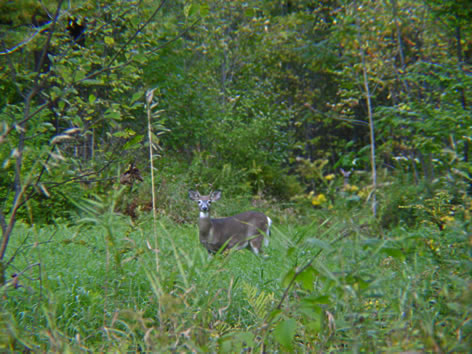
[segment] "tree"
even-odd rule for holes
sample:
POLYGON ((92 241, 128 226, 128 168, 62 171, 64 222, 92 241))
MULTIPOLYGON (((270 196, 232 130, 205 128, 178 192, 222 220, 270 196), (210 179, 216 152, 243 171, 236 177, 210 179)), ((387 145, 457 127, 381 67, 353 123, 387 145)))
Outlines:
POLYGON ((122 152, 140 147, 146 125, 143 94, 142 69, 147 63, 149 54, 157 52, 184 34, 185 27, 174 26, 173 37, 162 38, 149 35, 159 26, 165 26, 165 16, 158 17, 166 4, 165 0, 155 4, 149 1, 111 1, 92 3, 86 1, 60 2, 25 1, 13 4, 4 2, 1 6, 9 11, 10 17, 3 11, 0 20, 7 36, 3 38, 1 57, 2 76, 0 86, 4 105, 1 111, 0 154, 4 167, 0 173, 0 222, 2 233, 0 248, 0 283, 5 282, 5 270, 12 260, 5 257, 12 232, 20 212, 35 209, 48 211, 47 205, 53 202, 59 203, 54 212, 70 208, 69 201, 86 193, 86 189, 74 187, 80 182, 85 185, 98 181, 106 183, 101 173, 117 162, 122 162, 122 152))

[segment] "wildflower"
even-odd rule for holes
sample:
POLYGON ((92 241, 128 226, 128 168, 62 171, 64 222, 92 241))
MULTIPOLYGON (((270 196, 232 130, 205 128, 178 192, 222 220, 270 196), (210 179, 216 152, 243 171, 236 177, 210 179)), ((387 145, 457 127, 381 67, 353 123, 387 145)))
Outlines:
POLYGON ((334 179, 335 178, 335 174, 329 174, 324 177, 327 181, 330 181, 334 179))
POLYGON ((312 205, 315 206, 319 206, 327 202, 327 199, 325 195, 321 193, 312 198, 312 205))
POLYGON ((346 184, 344 187, 344 191, 348 192, 357 193, 355 192, 359 191, 359 187, 355 185, 346 184))
POLYGON ((382 307, 382 305, 378 299, 371 299, 365 302, 364 301, 364 305, 367 310, 373 309, 377 310, 382 307))

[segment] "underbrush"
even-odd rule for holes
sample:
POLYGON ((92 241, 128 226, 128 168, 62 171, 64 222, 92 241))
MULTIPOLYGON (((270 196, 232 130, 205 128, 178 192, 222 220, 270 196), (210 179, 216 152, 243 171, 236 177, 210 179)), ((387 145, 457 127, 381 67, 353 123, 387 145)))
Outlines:
MULTIPOLYGON (((84 215, 75 223, 38 227, 18 225, 12 239, 9 257, 15 257, 9 268, 10 281, 1 289, 0 346, 1 350, 72 351, 194 351, 198 352, 285 351, 467 351, 472 335, 471 238, 463 222, 456 220, 442 229, 431 223, 424 223, 411 228, 407 225, 386 230, 360 209, 356 211, 310 210, 303 219, 285 218, 279 211, 267 212, 275 221, 266 259, 245 250, 209 257, 198 241, 196 225, 176 223, 164 216, 154 225, 151 217, 145 214, 134 221, 109 211, 84 215)), ((224 207, 228 213, 239 205, 227 203, 224 207)))

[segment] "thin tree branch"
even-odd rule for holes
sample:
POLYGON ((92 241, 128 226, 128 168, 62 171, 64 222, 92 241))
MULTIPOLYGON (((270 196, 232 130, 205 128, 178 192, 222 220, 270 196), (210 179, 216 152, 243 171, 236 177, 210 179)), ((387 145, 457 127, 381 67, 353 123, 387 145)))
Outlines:
POLYGON ((406 68, 405 67, 405 60, 404 56, 403 43, 401 38, 401 34, 400 27, 398 20, 398 9, 397 0, 391 0, 393 12, 394 21, 396 29, 396 33, 398 48, 399 55, 400 57, 400 61, 402 69, 406 68))
MULTIPOLYGON (((99 169, 99 170, 82 174, 78 176, 72 177, 63 181, 59 182, 44 182, 43 185, 50 185, 49 190, 51 190, 66 184, 73 182, 79 181, 84 181, 83 178, 93 175, 99 174, 110 166, 110 165, 119 160, 111 160, 99 169)), ((24 199, 20 205, 20 207, 26 203, 26 201, 30 199, 37 194, 37 190, 33 188, 30 192, 24 199)), ((38 186, 39 182, 39 178, 34 184, 28 184, 27 188, 38 186)), ((107 180, 114 179, 114 177, 109 177, 111 178, 106 178, 92 181, 95 182, 107 180)))
POLYGON ((50 102, 45 103, 38 107, 33 113, 27 114, 26 115, 24 119, 18 123, 11 126, 6 129, 4 133, 0 136, 0 144, 2 144, 6 139, 9 134, 17 127, 21 127, 27 122, 39 113, 46 108, 59 100, 59 98, 56 98, 56 99, 50 102))
POLYGON ((152 53, 154 53, 170 44, 174 42, 182 37, 192 29, 199 23, 201 19, 200 18, 196 20, 192 23, 192 24, 173 38, 150 51, 152 53))
MULTIPOLYGON (((355 125, 369 126, 369 123, 364 121, 352 119, 348 119, 337 117, 329 117, 335 120, 345 121, 346 122, 351 123, 355 125)), ((320 114, 324 116, 327 114, 318 110, 317 110, 308 103, 306 103, 303 105, 307 108, 308 108, 315 113, 320 114)))
MULTIPOLYGON (((18 94, 18 95, 23 97, 23 93, 22 93, 20 88, 16 79, 17 75, 17 73, 13 63, 10 56, 7 57, 7 61, 10 71, 11 80, 15 85, 16 90, 18 94)), ((4 40, 2 38, 2 42, 3 48, 7 49, 6 48, 6 45, 4 40)))
MULTIPOLYGON (((91 73, 83 78, 72 83, 65 92, 69 91, 75 85, 91 79, 102 73, 109 71, 113 71, 129 65, 134 60, 134 56, 125 62, 115 66, 111 66, 112 60, 110 60, 109 64, 102 68, 91 73)), ((10 133, 14 130, 16 126, 20 126, 27 122, 43 110, 48 107, 52 105, 60 99, 63 95, 57 98, 50 102, 45 103, 37 108, 34 112, 30 114, 17 124, 7 128, 4 133, 0 137, 0 145, 4 142, 10 133)), ((197 25, 200 20, 201 19, 197 19, 193 24, 181 32, 175 37, 150 51, 150 53, 154 53, 181 38, 182 37, 197 25)), ((134 37, 140 32, 142 31, 143 27, 137 30, 134 37)), ((150 22, 149 20, 146 22, 150 22)))
MULTIPOLYGON (((60 13, 60 9, 64 0, 60 0, 57 6, 55 15, 45 44, 42 51, 41 57, 38 63, 38 71, 34 80, 33 86, 26 97, 25 101, 24 116, 25 116, 24 123, 19 125, 20 131, 19 139, 16 156, 15 171, 14 184, 15 194, 9 220, 6 228, 2 228, 2 235, 0 249, 0 261, 3 261, 12 231, 16 222, 16 215, 19 208, 23 203, 22 199, 26 191, 27 186, 22 186, 21 179, 23 153, 24 147, 25 133, 24 124, 28 119, 32 100, 38 91, 45 79, 45 78, 38 83, 41 73, 41 69, 48 51, 53 33, 60 13)), ((4 276, 1 273, 0 276, 4 276)))
MULTIPOLYGON (((41 69, 43 65, 49 49, 51 40, 59 17, 61 7, 64 0, 59 0, 51 27, 48 33, 48 37, 47 37, 45 45, 43 47, 40 59, 38 63, 38 71, 36 77, 35 82, 37 82, 41 74, 41 69)), ((40 85, 37 85, 38 90, 40 85)))
MULTIPOLYGON (((93 72, 73 84, 84 82, 83 81, 89 80, 104 72, 113 71, 119 69, 128 65, 134 60, 134 56, 124 62, 115 66, 108 65, 94 72, 93 72)), ((184 36, 189 30, 193 29, 200 20, 201 19, 197 19, 192 25, 188 27, 177 35, 177 36, 149 51, 149 53, 153 54, 184 36)))
POLYGON ((29 238, 29 236, 25 237, 22 242, 17 248, 13 254, 10 258, 6 263, 6 266, 9 266, 14 260, 20 251, 26 248, 35 247, 35 248, 40 245, 51 243, 53 238, 56 234, 57 232, 57 228, 51 235, 48 240, 40 242, 36 242, 32 244, 25 246, 24 246, 26 242, 29 238))
MULTIPOLYGON (((155 17, 167 0, 161 0, 161 2, 154 12, 151 15, 135 32, 120 48, 115 54, 102 69, 100 69, 88 75, 82 79, 77 82, 78 83, 91 79, 99 74, 110 70, 115 67, 111 67, 116 58, 123 53, 126 48, 138 35, 152 20, 155 17)), ((128 60, 129 61, 116 67, 119 67, 128 65, 132 60, 128 60)))
POLYGON ((148 19, 148 20, 143 23, 128 40, 118 51, 109 61, 108 65, 106 66, 110 66, 113 62, 125 49, 138 35, 152 20, 157 14, 165 3, 167 1, 165 0, 161 0, 161 2, 159 5, 148 19))
POLYGON ((5 48, 5 50, 1 52, 0 51, 0 56, 7 55, 11 54, 20 49, 26 45, 33 40, 36 36, 45 31, 49 29, 49 28, 52 23, 52 21, 50 21, 39 29, 31 36, 10 49, 5 48))

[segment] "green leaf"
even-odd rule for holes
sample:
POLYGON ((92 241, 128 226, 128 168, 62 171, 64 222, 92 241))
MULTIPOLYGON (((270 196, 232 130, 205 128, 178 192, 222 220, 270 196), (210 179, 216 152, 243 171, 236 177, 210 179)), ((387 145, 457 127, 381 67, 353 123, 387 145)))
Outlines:
POLYGON ((109 109, 104 114, 106 119, 119 120, 121 120, 121 117, 120 112, 116 111, 113 111, 109 109))
POLYGON ((249 8, 245 9, 244 13, 246 17, 251 17, 249 18, 255 17, 256 13, 254 8, 250 7, 252 8, 249 8))
POLYGON ((142 95, 143 97, 144 92, 141 91, 134 93, 131 99, 131 103, 129 104, 132 104, 136 102, 137 100, 141 99, 142 95))
POLYGON ((269 314, 267 319, 269 320, 267 321, 272 321, 279 318, 282 313, 282 310, 278 309, 273 309, 269 314))
POLYGON ((117 137, 128 138, 136 135, 136 132, 130 128, 126 128, 126 129, 118 131, 114 133, 113 132, 113 136, 117 137))
POLYGON ((245 347, 253 347, 255 342, 254 341, 254 334, 250 332, 242 332, 237 335, 237 338, 243 343, 245 347))
POLYGON ((305 297, 302 301, 307 304, 314 305, 318 305, 322 304, 324 305, 328 305, 332 302, 331 301, 328 295, 322 295, 320 296, 311 296, 305 297))
POLYGON ((384 248, 380 251, 396 259, 403 260, 405 259, 405 256, 403 251, 399 249, 395 248, 384 248))
POLYGON ((90 94, 88 99, 90 104, 94 104, 96 100, 96 96, 92 94, 90 94))
POLYGON ((287 349, 291 349, 293 345, 293 340, 296 333, 296 321, 292 317, 288 319, 284 320, 278 324, 274 330, 274 334, 275 340, 285 348, 287 349))
POLYGON ((129 149, 134 149, 140 146, 137 145, 142 141, 142 140, 144 136, 142 135, 136 135, 124 145, 122 149, 124 150, 129 149))
POLYGON ((115 137, 126 138, 129 136, 126 132, 127 131, 118 131, 112 134, 111 135, 115 137))
POLYGON ((200 16, 205 17, 209 14, 209 7, 207 3, 202 3, 204 4, 200 4, 200 16))
POLYGON ((85 86, 103 85, 104 83, 104 81, 100 79, 87 79, 80 82, 85 86))
POLYGON ((309 267, 299 274, 298 279, 301 283, 303 288, 308 291, 312 291, 313 290, 314 282, 316 278, 317 273, 315 269, 313 267, 309 267))
POLYGON ((104 39, 106 45, 109 46, 113 46, 115 42, 113 38, 113 37, 106 36, 104 39))
POLYGON ((290 283, 292 280, 295 274, 295 270, 292 268, 287 272, 282 281, 282 285, 283 287, 287 287, 290 283))
POLYGON ((191 16, 198 10, 196 5, 191 3, 188 3, 184 8, 184 14, 187 18, 191 16))
POLYGON ((156 134, 152 133, 151 134, 151 140, 154 145, 159 146, 160 144, 160 140, 156 134))
POLYGON ((287 258, 291 258, 295 253, 297 249, 294 247, 289 247, 286 254, 287 256, 287 258))

